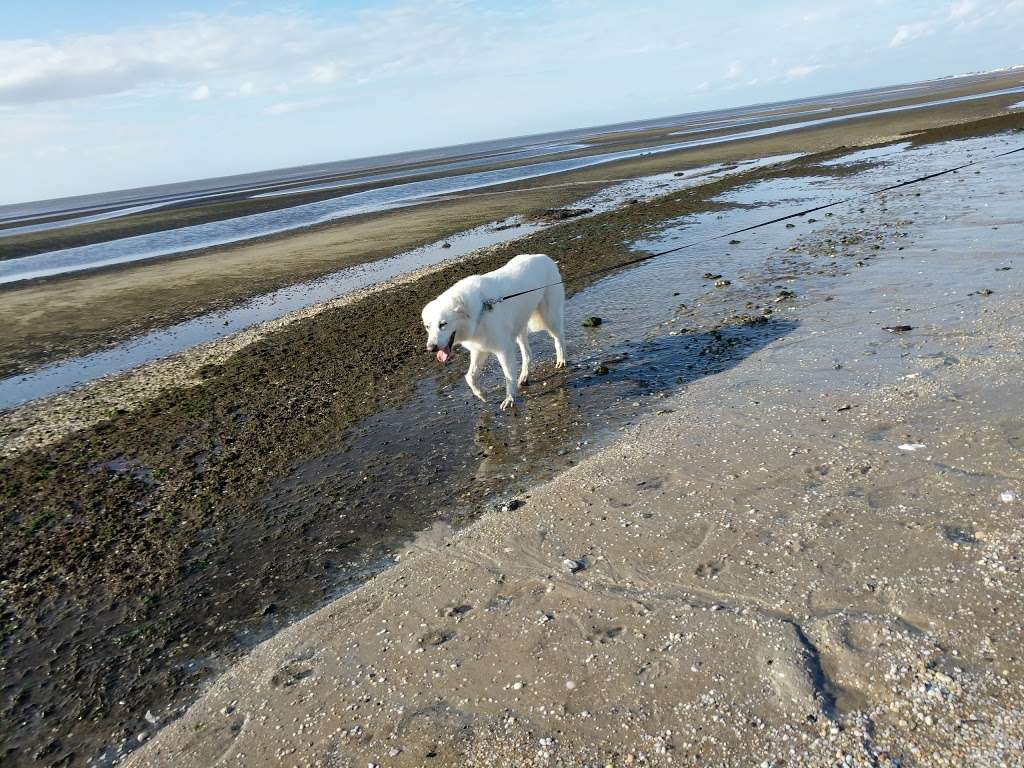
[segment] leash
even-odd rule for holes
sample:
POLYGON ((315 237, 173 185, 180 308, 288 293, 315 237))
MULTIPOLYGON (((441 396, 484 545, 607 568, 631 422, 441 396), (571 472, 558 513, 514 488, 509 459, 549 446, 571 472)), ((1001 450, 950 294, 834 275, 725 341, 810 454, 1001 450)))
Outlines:
MULTIPOLYGON (((599 269, 576 277, 580 279, 588 278, 643 262, 647 260, 730 237, 848 203, 869 198, 902 188, 921 183, 1024 151, 1024 146, 1015 149, 996 154, 939 171, 841 199, 761 222, 728 232, 693 241, 670 249, 644 255, 638 258, 599 269)), ((564 279, 550 284, 513 293, 483 302, 483 311, 492 310, 496 304, 537 291, 563 284, 564 279)))

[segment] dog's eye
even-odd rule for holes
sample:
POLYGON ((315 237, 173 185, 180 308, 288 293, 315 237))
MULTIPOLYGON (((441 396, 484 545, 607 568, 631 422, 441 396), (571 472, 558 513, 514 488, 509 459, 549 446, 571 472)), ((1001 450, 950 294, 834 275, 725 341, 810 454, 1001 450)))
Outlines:
POLYGON ((444 328, 448 323, 447 321, 443 321, 439 323, 438 328, 444 328))

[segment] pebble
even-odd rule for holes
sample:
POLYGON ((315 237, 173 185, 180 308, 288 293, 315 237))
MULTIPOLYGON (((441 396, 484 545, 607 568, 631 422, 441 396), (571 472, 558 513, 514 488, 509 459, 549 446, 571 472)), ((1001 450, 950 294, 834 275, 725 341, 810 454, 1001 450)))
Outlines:
POLYGON ((586 569, 586 564, 581 560, 566 558, 562 563, 565 569, 571 573, 576 573, 586 569))
POLYGON ((1017 497, 1015 493, 1011 491, 1005 491, 1000 494, 1000 500, 1005 503, 1011 503, 1015 501, 1017 497))

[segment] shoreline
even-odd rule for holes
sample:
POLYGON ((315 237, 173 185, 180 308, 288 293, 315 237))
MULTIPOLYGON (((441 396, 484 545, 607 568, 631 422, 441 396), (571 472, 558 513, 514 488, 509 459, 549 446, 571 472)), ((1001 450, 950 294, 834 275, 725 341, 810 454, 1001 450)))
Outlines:
MULTIPOLYGON (((132 216, 130 221, 110 221, 80 225, 84 230, 47 233, 27 237, 27 244, 38 239, 45 244, 26 248, 22 238, 17 236, 4 243, 4 227, 0 227, 0 260, 67 247, 220 220, 276 208, 272 203, 243 198, 224 202, 235 207, 218 212, 220 204, 172 204, 151 214, 144 212, 132 216), (182 218, 176 215, 182 207, 200 209, 182 218), (111 236, 102 235, 107 227, 118 233, 111 236), (89 233, 95 229, 99 239, 89 239, 89 233)), ((530 158, 529 162, 493 160, 484 155, 479 165, 417 176, 416 171, 438 164, 474 158, 458 156, 442 161, 423 161, 300 179, 284 180, 269 187, 283 189, 359 177, 363 175, 407 170, 411 173, 398 179, 358 184, 346 189, 347 194, 425 179, 441 178, 466 172, 524 166, 555 159, 566 159, 597 154, 610 148, 632 149, 672 142, 673 128, 680 127, 675 122, 646 128, 615 130, 616 126, 596 127, 580 131, 594 130, 586 147, 530 158)), ((888 99, 881 103, 893 108, 910 107, 938 99, 982 96, 990 91, 1000 90, 1004 85, 1018 86, 1022 83, 1020 71, 1011 70, 980 77, 968 75, 945 82, 938 80, 912 84, 919 87, 931 86, 937 90, 922 94, 888 99)), ((784 104, 756 124, 764 128, 786 125, 794 106, 784 104)), ((733 133, 740 133, 746 128, 738 126, 686 131, 694 139, 724 138, 733 133)), ((830 110, 830 116, 857 118, 859 108, 874 103, 869 99, 855 104, 841 104, 830 110)), ((336 194, 311 192, 286 198, 301 203, 331 199, 336 194)), ((798 106, 804 109, 819 102, 828 103, 845 94, 832 94, 808 100, 798 106)), ((246 187, 236 192, 223 193, 245 195, 246 187)), ((88 211, 78 211, 72 216, 87 215, 88 211)), ((574 140, 570 135, 563 140, 571 144, 574 140)), ((800 130, 800 122, 791 124, 800 130)), ((571 130, 556 133, 574 134, 571 130)))
POLYGON ((254 242, 132 264, 112 266, 101 271, 50 279, 0 290, 0 321, 10 330, 0 348, 0 370, 6 375, 26 372, 46 363, 101 349, 159 327, 171 325, 219 309, 225 309, 287 285, 317 279, 344 267, 376 260, 512 215, 527 215, 543 209, 568 206, 606 186, 606 178, 644 175, 794 152, 816 153, 842 147, 878 144, 920 132, 926 136, 955 135, 959 126, 986 119, 995 124, 1020 125, 1020 113, 992 115, 986 100, 926 109, 916 113, 897 113, 783 134, 624 160, 560 174, 543 179, 594 185, 583 192, 574 187, 537 186, 528 181, 392 211, 254 242), (936 128, 934 121, 951 121, 936 128))

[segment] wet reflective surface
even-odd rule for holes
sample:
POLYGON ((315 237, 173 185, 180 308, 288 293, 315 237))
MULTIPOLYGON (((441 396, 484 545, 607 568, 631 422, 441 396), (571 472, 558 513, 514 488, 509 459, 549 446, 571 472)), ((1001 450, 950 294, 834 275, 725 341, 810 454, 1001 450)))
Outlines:
MULTIPOLYGON (((109 375, 245 329, 257 324, 282 317, 287 314, 473 251, 517 238, 545 226, 541 223, 512 220, 471 230, 391 258, 349 268, 312 282, 297 284, 251 300, 231 310, 204 315, 169 328, 161 329, 103 351, 44 366, 32 373, 0 379, 0 409, 5 409, 36 398, 46 396, 103 376, 109 375)), ((579 203, 579 207, 589 207, 598 212, 612 208, 631 198, 691 187, 732 173, 791 160, 799 155, 787 155, 760 159, 724 168, 718 165, 692 169, 679 176, 669 173, 641 178, 618 184, 579 203)))
MULTIPOLYGON (((769 121, 783 120, 784 124, 691 140, 608 151, 583 156, 526 163, 508 168, 474 171, 439 178, 414 180, 340 196, 237 217, 35 254, 0 261, 0 284, 32 279, 156 258, 274 235, 347 217, 413 205, 439 196, 532 179, 644 155, 744 140, 865 117, 965 102, 993 96, 1024 92, 1024 86, 959 97, 808 120, 803 118, 834 107, 787 111, 782 105, 662 119, 635 125, 651 128, 675 125, 686 126, 668 135, 684 135, 711 130, 726 130, 769 121)), ((157 203, 141 201, 130 210, 124 208, 96 213, 63 222, 23 222, 18 230, 0 230, 1 236, 123 216, 181 202, 242 192, 249 197, 278 197, 305 192, 339 189, 358 184, 395 180, 416 174, 467 169, 489 162, 526 161, 587 146, 571 142, 544 142, 521 148, 511 138, 489 152, 468 160, 455 160, 421 168, 355 176, 328 182, 267 190, 267 185, 182 197, 166 196, 157 203)), ((904 98, 927 93, 927 83, 884 93, 904 98)), ((857 94, 834 99, 835 109, 857 107, 857 94)), ((23 221, 12 217, 21 209, 12 205, 9 210, 10 221, 23 221)), ((281 171, 286 177, 299 169, 281 171)))
POLYGON ((738 136, 719 139, 696 140, 530 164, 524 166, 471 173, 397 184, 315 202, 213 222, 58 250, 0 261, 0 284, 8 283, 138 261, 273 235, 361 214, 373 213, 416 204, 436 197, 570 171, 648 154, 657 154, 744 137, 738 136))

